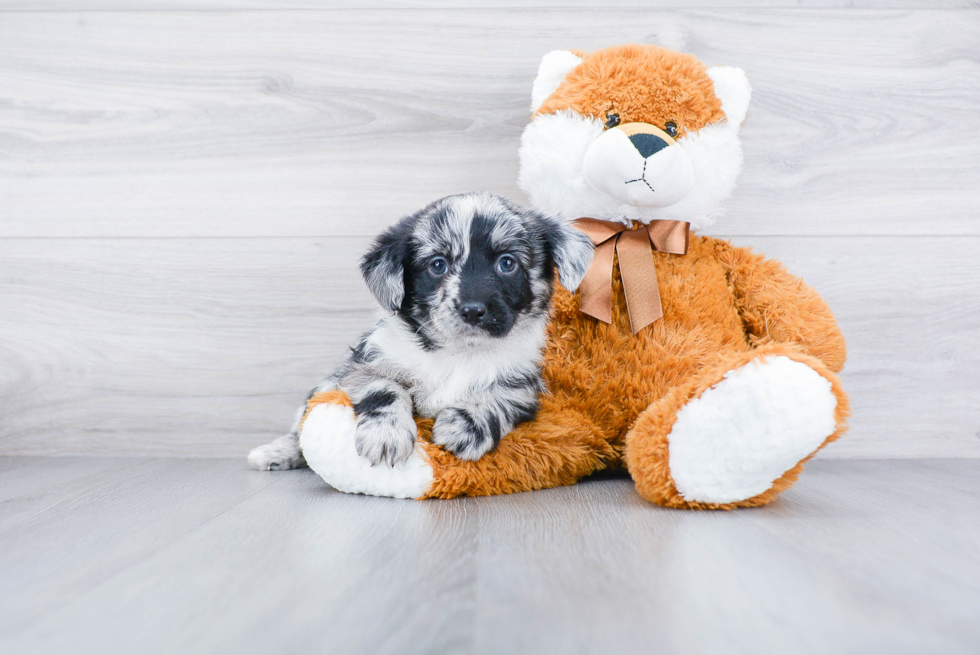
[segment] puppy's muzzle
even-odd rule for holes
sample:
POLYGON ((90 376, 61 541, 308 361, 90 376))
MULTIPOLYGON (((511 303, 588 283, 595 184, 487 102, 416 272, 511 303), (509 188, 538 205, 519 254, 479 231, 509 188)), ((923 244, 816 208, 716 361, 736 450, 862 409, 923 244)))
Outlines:
POLYGON ((459 313, 463 320, 467 323, 474 326, 479 326, 482 322, 487 312, 487 308, 484 303, 476 302, 469 302, 462 304, 459 308, 459 313))
POLYGON ((586 182, 594 189, 619 201, 633 206, 664 207, 674 204, 684 198, 694 186, 694 174, 690 159, 681 147, 663 130, 648 123, 629 123, 607 130, 588 147, 583 162, 583 172, 586 182))

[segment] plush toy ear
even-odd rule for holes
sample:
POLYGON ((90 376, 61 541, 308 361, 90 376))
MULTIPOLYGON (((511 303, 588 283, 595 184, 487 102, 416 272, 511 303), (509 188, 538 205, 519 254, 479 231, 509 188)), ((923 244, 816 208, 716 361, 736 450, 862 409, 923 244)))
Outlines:
POLYGON ((594 247, 590 238, 567 222, 559 219, 544 216, 539 214, 538 219, 545 239, 558 270, 559 278, 563 286, 570 291, 575 291, 583 279, 592 262, 594 254, 594 247))
POLYGON ((535 112, 544 102, 560 85, 568 73, 582 62, 581 58, 571 52, 564 50, 555 50, 545 55, 541 60, 537 74, 532 87, 532 94, 531 111, 535 112))
POLYGON ((400 307, 405 295, 404 276, 405 262, 408 255, 409 241, 415 222, 415 217, 411 216, 403 219, 377 237, 368 251, 362 258, 360 265, 362 275, 367 285, 381 306, 391 311, 397 311, 400 307))
POLYGON ((708 68, 707 74, 712 79, 716 96, 721 102, 728 123, 738 128, 745 119, 751 95, 751 87, 743 70, 736 67, 722 66, 708 68))

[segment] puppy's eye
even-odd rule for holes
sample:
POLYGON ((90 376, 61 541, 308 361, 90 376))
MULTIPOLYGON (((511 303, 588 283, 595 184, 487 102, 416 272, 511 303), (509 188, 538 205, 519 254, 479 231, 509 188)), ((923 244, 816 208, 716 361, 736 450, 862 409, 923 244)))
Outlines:
POLYGON ((665 125, 664 131, 672 138, 676 137, 678 133, 678 127, 676 123, 672 121, 668 121, 665 125))
POLYGON ((445 258, 441 257, 436 257, 429 261, 428 269, 431 274, 438 277, 444 275, 448 270, 448 264, 445 258))
POLYGON ((620 117, 618 113, 607 113, 606 115, 605 128, 613 128, 620 125, 621 121, 620 117))
POLYGON ((513 256, 506 254, 499 256, 496 265, 497 271, 502 274, 505 275, 511 274, 517 270, 517 261, 513 256))

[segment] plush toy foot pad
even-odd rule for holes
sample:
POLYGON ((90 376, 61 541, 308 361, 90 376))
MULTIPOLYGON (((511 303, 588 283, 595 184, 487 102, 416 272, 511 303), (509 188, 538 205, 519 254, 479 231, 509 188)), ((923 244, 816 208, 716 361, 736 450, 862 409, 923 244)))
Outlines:
POLYGON ((836 429, 835 411, 837 403, 830 381, 808 366, 784 356, 772 356, 752 361, 725 374, 724 379, 682 407, 668 437, 670 473, 679 492, 687 501, 709 503, 727 503, 741 501, 765 492, 782 475, 817 450, 836 429))
POLYGON ((421 446, 417 443, 411 457, 391 467, 385 464, 373 466, 368 460, 358 455, 355 446, 356 417, 349 401, 344 397, 345 403, 329 402, 311 403, 300 433, 300 445, 309 467, 334 488, 342 492, 401 498, 421 498, 432 484, 433 476, 431 465, 424 458, 421 446))

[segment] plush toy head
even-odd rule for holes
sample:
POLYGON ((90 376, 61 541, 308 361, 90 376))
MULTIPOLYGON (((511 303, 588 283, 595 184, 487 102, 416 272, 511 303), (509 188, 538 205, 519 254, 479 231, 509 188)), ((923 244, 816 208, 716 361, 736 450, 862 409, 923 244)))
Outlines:
POLYGON ((732 193, 743 160, 737 133, 746 114, 751 91, 743 70, 732 67, 707 67, 692 56, 654 46, 623 45, 588 54, 554 50, 542 59, 532 90, 533 119, 521 137, 519 184, 537 209, 569 220, 585 216, 626 223, 659 219, 689 221, 695 230, 709 226, 720 212, 720 203, 732 193))

